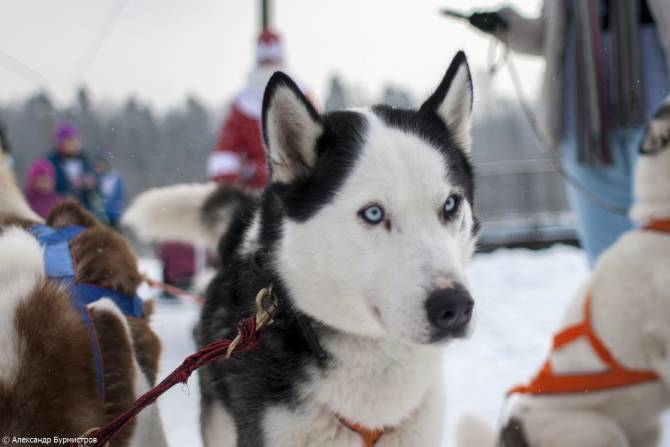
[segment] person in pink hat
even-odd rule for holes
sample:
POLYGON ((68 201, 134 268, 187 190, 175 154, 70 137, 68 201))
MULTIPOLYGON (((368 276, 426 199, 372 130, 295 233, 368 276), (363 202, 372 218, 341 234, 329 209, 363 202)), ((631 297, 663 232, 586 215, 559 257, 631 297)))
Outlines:
POLYGON ((259 35, 256 48, 256 66, 248 76, 246 84, 236 97, 224 122, 214 151, 210 154, 207 165, 208 178, 221 182, 234 183, 255 188, 263 188, 267 182, 268 174, 261 132, 261 112, 263 95, 266 84, 274 72, 284 69, 284 50, 279 34, 265 28, 259 35))
POLYGON ((55 170, 51 163, 45 159, 37 159, 30 167, 27 174, 25 193, 26 198, 31 208, 40 216, 46 219, 50 211, 62 201, 62 197, 55 191, 56 174, 55 170))

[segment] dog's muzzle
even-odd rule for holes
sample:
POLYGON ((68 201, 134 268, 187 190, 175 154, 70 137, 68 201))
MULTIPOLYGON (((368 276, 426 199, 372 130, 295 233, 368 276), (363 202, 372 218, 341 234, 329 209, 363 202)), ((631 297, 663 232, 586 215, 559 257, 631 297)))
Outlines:
POLYGON ((456 283, 448 288, 434 290, 429 295, 425 304, 428 320, 432 328, 431 342, 437 342, 449 337, 464 337, 467 333, 468 325, 472 317, 474 306, 474 301, 469 293, 463 285, 456 283))

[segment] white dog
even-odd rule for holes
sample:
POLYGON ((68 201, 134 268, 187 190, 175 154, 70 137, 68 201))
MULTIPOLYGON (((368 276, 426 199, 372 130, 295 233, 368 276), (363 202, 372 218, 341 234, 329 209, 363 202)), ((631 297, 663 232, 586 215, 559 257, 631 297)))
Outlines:
MULTIPOLYGON (((498 445, 506 447, 650 447, 659 445, 659 415, 670 406, 670 100, 666 101, 652 121, 641 146, 635 181, 636 202, 631 215, 642 227, 626 234, 601 256, 590 279, 569 305, 547 363, 531 382, 512 390, 509 411, 499 435, 498 445)), ((459 429, 460 446, 484 447, 493 443, 492 435, 487 442, 482 424, 466 418, 459 429)))

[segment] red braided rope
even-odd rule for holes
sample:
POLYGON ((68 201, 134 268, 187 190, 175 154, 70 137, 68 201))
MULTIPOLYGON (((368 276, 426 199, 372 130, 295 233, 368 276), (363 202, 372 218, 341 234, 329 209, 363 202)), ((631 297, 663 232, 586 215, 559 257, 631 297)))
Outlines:
MULTIPOLYGON (((232 340, 223 339, 211 343, 185 359, 181 365, 156 386, 137 399, 135 403, 126 411, 115 418, 101 428, 87 434, 83 437, 95 439, 96 445, 103 446, 116 435, 142 410, 153 403, 169 389, 178 383, 185 384, 192 373, 197 369, 225 356, 232 340)), ((233 348, 232 353, 244 353, 253 349, 259 344, 259 333, 256 326, 256 317, 252 316, 239 322, 238 329, 240 338, 239 343, 233 348)))

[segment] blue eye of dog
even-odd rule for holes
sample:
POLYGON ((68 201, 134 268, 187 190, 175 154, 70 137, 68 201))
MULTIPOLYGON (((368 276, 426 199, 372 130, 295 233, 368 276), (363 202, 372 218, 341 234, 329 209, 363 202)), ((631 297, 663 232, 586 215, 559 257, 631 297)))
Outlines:
POLYGON ((365 222, 369 224, 376 225, 380 223, 384 220, 385 214, 384 209, 378 205, 374 204, 366 207, 359 211, 359 215, 365 222))
POLYGON ((448 197, 444 204, 443 209, 443 214, 445 219, 451 218, 457 211, 459 207, 461 200, 460 196, 455 194, 448 197))

